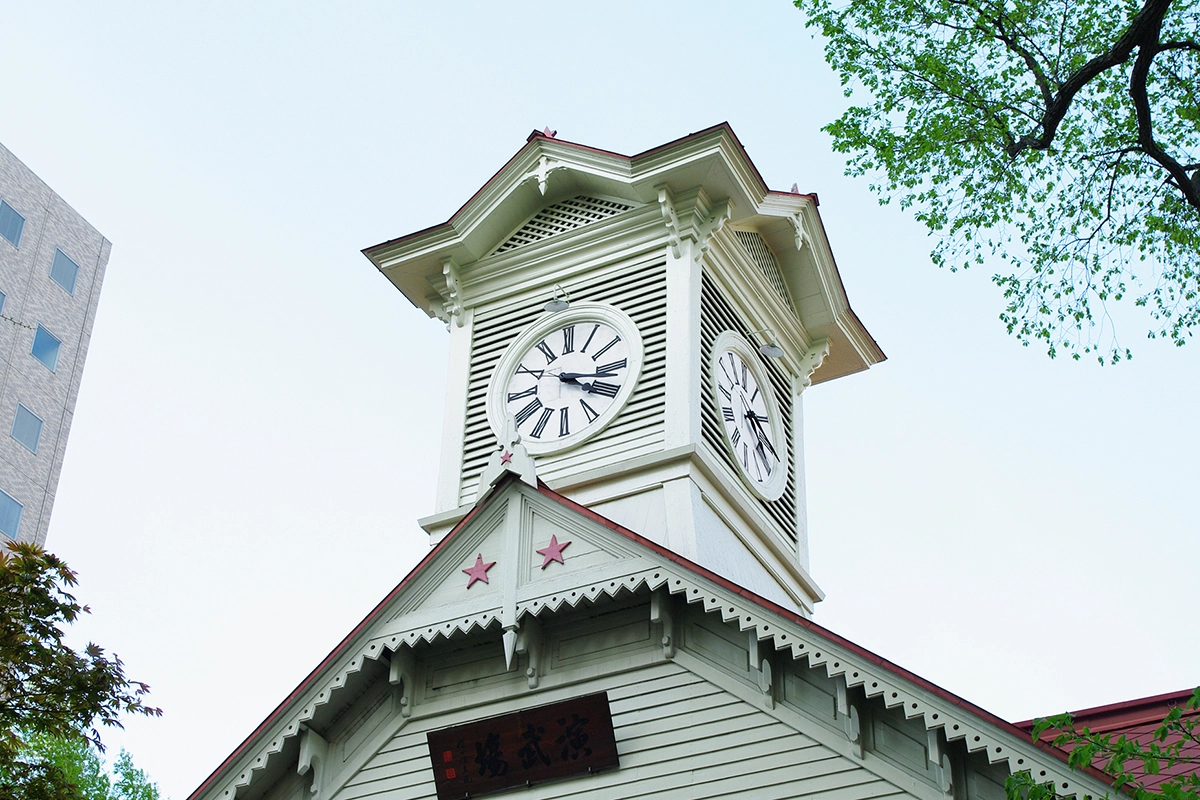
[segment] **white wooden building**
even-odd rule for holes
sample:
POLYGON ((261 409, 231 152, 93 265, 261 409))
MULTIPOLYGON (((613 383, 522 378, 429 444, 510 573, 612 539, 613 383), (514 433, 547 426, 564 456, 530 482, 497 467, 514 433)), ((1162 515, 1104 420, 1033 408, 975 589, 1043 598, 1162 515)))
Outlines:
POLYGON ((1107 787, 1097 775, 1070 773, 1060 752, 1030 744, 1027 734, 810 621, 821 592, 809 572, 804 503, 802 395, 812 385, 863 370, 884 356, 848 304, 812 195, 769 191, 728 125, 719 125, 630 158, 537 134, 445 224, 366 249, 367 256, 414 305, 448 326, 451 362, 436 512, 421 521, 434 546, 428 555, 191 796, 197 800, 463 797, 507 791, 526 798, 744 797, 851 800, 904 795, 925 800, 1001 800, 1009 771, 1028 770, 1069 794, 1101 795, 1107 787))

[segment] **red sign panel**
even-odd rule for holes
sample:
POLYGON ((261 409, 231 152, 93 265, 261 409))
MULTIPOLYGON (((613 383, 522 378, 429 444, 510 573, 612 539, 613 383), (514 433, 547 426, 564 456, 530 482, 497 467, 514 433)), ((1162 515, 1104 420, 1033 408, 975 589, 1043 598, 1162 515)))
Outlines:
POLYGON ((619 766, 607 693, 600 693, 428 733, 427 737, 439 800, 458 800, 500 790, 619 766))

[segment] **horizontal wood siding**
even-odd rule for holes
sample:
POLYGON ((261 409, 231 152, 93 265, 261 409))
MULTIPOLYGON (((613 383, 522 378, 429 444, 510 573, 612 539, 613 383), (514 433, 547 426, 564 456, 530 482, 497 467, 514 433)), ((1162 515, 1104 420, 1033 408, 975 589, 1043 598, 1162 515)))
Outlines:
MULTIPOLYGON (((867 800, 899 794, 899 790, 847 758, 842 757, 756 708, 670 662, 606 678, 603 686, 589 685, 587 691, 608 689, 621 764, 619 769, 597 775, 576 777, 521 790, 519 796, 533 800, 556 798, 662 798, 666 800, 733 796, 771 798, 805 797, 811 800, 867 800)), ((436 797, 425 734, 449 723, 435 719, 412 719, 336 796, 337 800, 360 798, 432 798, 436 797)), ((509 702, 479 709, 478 718, 510 710, 509 702)), ((528 694, 521 705, 538 704, 538 695, 528 694)))
MULTIPOLYGON (((563 284, 573 302, 598 302, 613 305, 632 317, 642 335, 645 351, 641 377, 624 410, 602 433, 564 454, 544 454, 537 457, 538 477, 550 481, 570 473, 577 473, 662 449, 665 391, 665 261, 658 257, 617 263, 589 272, 583 279, 563 284)), ((480 474, 496 444, 496 436, 488 424, 486 413, 488 381, 507 346, 523 329, 545 313, 543 307, 551 292, 549 284, 532 297, 525 295, 522 300, 478 308, 475 312, 460 486, 460 504, 474 503, 480 474)))

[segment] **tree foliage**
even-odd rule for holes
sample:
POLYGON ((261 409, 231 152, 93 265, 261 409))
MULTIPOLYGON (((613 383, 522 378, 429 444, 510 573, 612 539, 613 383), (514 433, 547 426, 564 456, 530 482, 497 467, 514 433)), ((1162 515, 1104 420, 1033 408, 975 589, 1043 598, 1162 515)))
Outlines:
POLYGON ((70 797, 82 800, 160 800, 159 791, 143 770, 136 767, 127 751, 122 750, 110 769, 98 751, 90 742, 80 737, 65 739, 39 734, 26 735, 21 757, 23 761, 51 766, 61 772, 67 783, 74 787, 74 793, 70 797))
MULTIPOLYGON (((1077 728, 1073 716, 1066 714, 1036 720, 1031 732, 1036 743, 1046 731, 1058 731, 1051 742, 1054 746, 1069 750, 1068 763, 1074 769, 1096 766, 1114 779, 1113 786, 1135 800, 1200 800, 1200 715, 1184 713, 1200 711, 1200 686, 1183 707, 1173 707, 1146 742, 1121 735, 1092 733, 1087 727, 1077 728), (1156 777, 1164 774, 1171 776, 1159 782, 1156 777)), ((1007 800, 1055 800, 1058 796, 1053 783, 1037 783, 1028 771, 1013 773, 1006 783, 1007 800)))
POLYGON ((51 759, 28 757, 30 741, 51 739, 91 745, 101 751, 100 727, 121 725, 121 714, 161 715, 161 710, 143 704, 148 686, 126 678, 121 660, 92 643, 78 653, 64 642, 65 628, 89 610, 67 591, 77 583, 75 573, 60 559, 31 544, 10 543, 0 551, 0 798, 62 798, 78 796, 67 773, 51 759))
POLYGON ((992 279, 1003 289, 1006 305, 1000 320, 1025 344, 1041 340, 1050 352, 1094 353, 1103 363, 1129 357, 1113 331, 1107 303, 1128 298, 1149 312, 1150 337, 1164 336, 1181 346, 1200 322, 1200 0, 794 0, 826 40, 826 59, 840 75, 846 95, 859 101, 828 127, 836 150, 850 155, 848 175, 870 175, 883 203, 895 198, 939 237, 932 256, 936 264, 955 270, 997 259, 1002 266, 992 279))

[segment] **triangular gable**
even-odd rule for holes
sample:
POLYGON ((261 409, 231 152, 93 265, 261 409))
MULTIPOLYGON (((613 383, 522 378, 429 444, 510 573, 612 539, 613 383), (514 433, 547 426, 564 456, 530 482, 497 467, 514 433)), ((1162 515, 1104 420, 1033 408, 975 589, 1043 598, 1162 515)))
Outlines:
MULTIPOLYGON (((667 680, 681 669, 713 684, 842 753, 861 760, 867 737, 900 741, 897 758, 862 761, 875 776, 928 770, 934 785, 949 778, 938 744, 961 742, 966 751, 1003 771, 1029 769, 1039 781, 1055 780, 1062 795, 1102 793, 1107 788, 1095 773, 1071 773, 1060 750, 1030 745, 1026 733, 825 629, 742 588, 539 485, 535 490, 507 476, 354 630, 190 797, 232 800, 260 780, 252 794, 296 771, 317 773, 332 795, 381 751, 396 744, 416 703, 439 703, 438 726, 472 717, 456 698, 455 687, 505 686, 514 679, 501 650, 502 633, 520 628, 517 646, 529 689, 547 693, 525 697, 499 692, 505 703, 536 705, 541 697, 560 697, 576 679, 548 669, 553 659, 583 671, 654 669, 667 680), (635 614, 592 655, 575 656, 563 649, 568 638, 586 635, 591 616, 614 618, 635 614), (437 642, 458 652, 459 669, 418 675, 414 652, 437 642), (809 732, 797 712, 784 701, 809 695, 828 698, 827 719, 809 732), (590 603, 594 609, 564 628, 555 628, 559 614, 590 603), (464 573, 479 560, 494 563, 484 583, 464 573), (340 738, 331 745, 316 732, 342 719, 340 738), (860 715, 875 715, 884 724, 873 732, 858 728, 860 715), (649 595, 649 617, 623 607, 649 595), (554 648, 541 653, 540 631, 553 631, 554 648), (557 552, 544 571, 537 548, 557 552), (563 550, 545 547, 551 537, 572 543, 563 550), (451 690, 444 700, 429 700, 441 690, 451 690), (643 638, 650 623, 658 639, 643 638), (903 741, 915 755, 905 762, 903 741), (922 750, 921 731, 929 735, 927 750, 922 750), (782 673, 772 678, 772 658, 782 673)), ((414 743, 412 758, 429 760, 414 743)))

